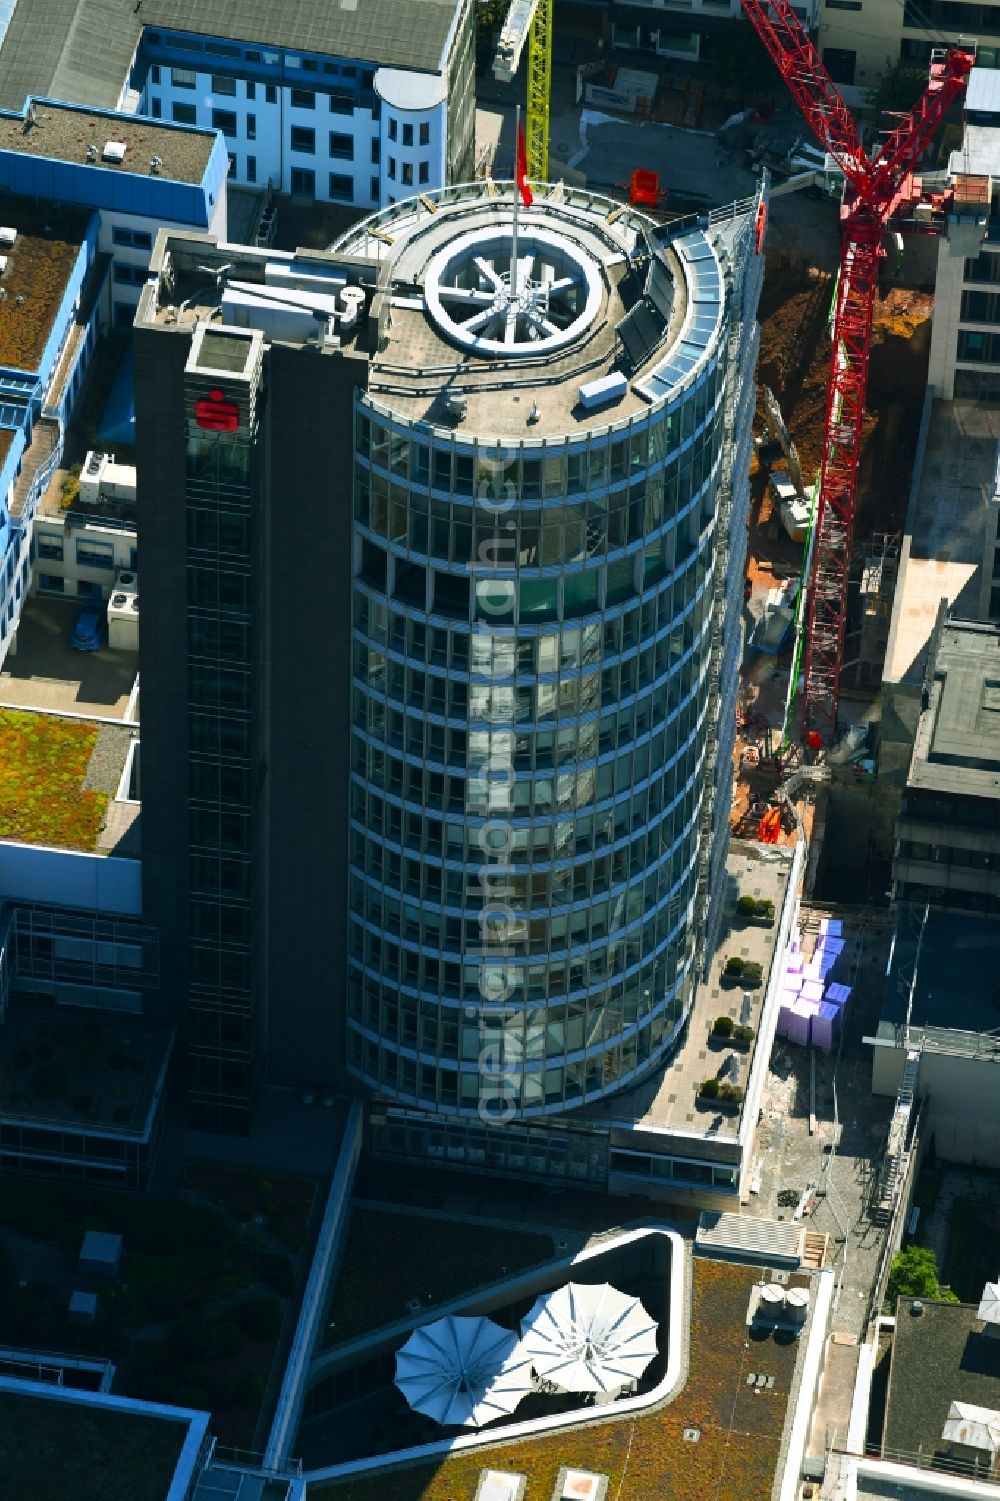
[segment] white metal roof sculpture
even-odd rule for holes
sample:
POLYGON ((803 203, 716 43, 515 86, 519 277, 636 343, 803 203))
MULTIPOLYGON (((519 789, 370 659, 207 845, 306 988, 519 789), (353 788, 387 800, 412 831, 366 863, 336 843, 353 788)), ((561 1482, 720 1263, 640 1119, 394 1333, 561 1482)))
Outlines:
POLYGON ((606 1284, 591 1286, 571 1283, 538 1299, 521 1324, 522 1352, 528 1356, 537 1376, 569 1392, 614 1393, 638 1379, 657 1353, 657 1326, 640 1301, 606 1284))
MULTIPOLYGON (((1000 1281, 985 1284, 977 1313, 977 1317, 988 1325, 993 1326, 1000 1326, 1000 1281)), ((999 1328, 993 1332, 1000 1332, 999 1328)))
POLYGON ((953 1401, 950 1405, 947 1419, 942 1430, 942 1440, 981 1450, 995 1457, 1000 1446, 1000 1412, 963 1402, 953 1401))
POLYGON ((396 1384, 412 1408, 425 1414, 442 1424, 480 1427, 501 1416, 509 1415, 532 1388, 530 1364, 519 1348, 516 1335, 483 1317, 448 1316, 414 1331, 396 1355, 396 1384))

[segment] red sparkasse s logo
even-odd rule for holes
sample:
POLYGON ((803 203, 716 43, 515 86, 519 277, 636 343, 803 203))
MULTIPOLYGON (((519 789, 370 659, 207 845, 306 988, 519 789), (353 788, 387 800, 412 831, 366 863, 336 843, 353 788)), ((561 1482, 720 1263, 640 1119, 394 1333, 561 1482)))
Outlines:
POLYGON ((217 388, 210 391, 209 396, 195 402, 195 419, 198 427, 212 431, 234 432, 239 426, 239 409, 237 404, 227 399, 223 391, 217 388))

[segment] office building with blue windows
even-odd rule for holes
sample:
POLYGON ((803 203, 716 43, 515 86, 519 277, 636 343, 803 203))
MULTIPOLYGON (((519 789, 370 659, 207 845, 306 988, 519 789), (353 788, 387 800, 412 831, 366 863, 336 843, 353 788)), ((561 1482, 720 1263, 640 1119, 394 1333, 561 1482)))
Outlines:
POLYGON ((0 50, 0 105, 20 109, 27 94, 45 95, 219 132, 225 140, 232 183, 307 199, 372 207, 472 177, 474 142, 474 20, 472 0, 422 0, 417 16, 407 0, 341 5, 313 0, 266 6, 243 0, 214 13, 191 0, 145 0, 145 5, 123 6, 116 0, 59 0, 65 26, 54 20, 50 0, 19 0, 0 50))
POLYGON ((762 274, 760 200, 662 228, 589 192, 547 188, 513 225, 511 195, 468 186, 401 202, 350 229, 327 253, 281 254, 172 233, 159 239, 136 323, 139 513, 143 542, 143 773, 143 915, 172 939, 160 962, 169 991, 185 997, 190 1096, 206 1123, 240 1125, 261 1081, 361 1088, 371 1102, 369 1148, 385 1157, 495 1170, 510 1137, 544 1144, 542 1174, 608 1182, 610 1141, 592 1111, 663 1071, 681 1039, 724 900, 744 572, 757 303, 762 274))

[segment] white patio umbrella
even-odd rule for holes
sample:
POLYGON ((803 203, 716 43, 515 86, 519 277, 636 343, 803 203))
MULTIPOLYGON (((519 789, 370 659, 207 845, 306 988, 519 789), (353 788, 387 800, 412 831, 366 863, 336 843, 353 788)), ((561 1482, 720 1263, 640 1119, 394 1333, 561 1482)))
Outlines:
POLYGON ((412 1407, 442 1424, 479 1427, 512 1412, 532 1387, 530 1364, 519 1347, 516 1335, 484 1317, 447 1316, 415 1331, 397 1353, 395 1383, 412 1407))
POLYGON ((640 1301, 606 1284, 591 1286, 571 1283, 539 1298, 521 1325, 521 1348, 539 1377, 571 1392, 615 1392, 640 1377, 657 1352, 657 1326, 640 1301))

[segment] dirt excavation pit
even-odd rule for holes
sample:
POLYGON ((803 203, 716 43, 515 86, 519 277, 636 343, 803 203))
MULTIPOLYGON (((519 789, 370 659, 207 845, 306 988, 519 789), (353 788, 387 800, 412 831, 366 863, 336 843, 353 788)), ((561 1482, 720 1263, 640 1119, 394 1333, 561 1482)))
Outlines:
MULTIPOLYGON (((888 286, 880 291, 874 320, 865 429, 860 472, 855 537, 860 540, 876 532, 899 532, 903 527, 927 375, 932 298, 928 293, 888 286)), ((835 276, 783 251, 768 252, 760 306, 761 340, 758 379, 774 391, 800 456, 804 475, 808 480, 821 465, 831 354, 831 315, 835 276)))

